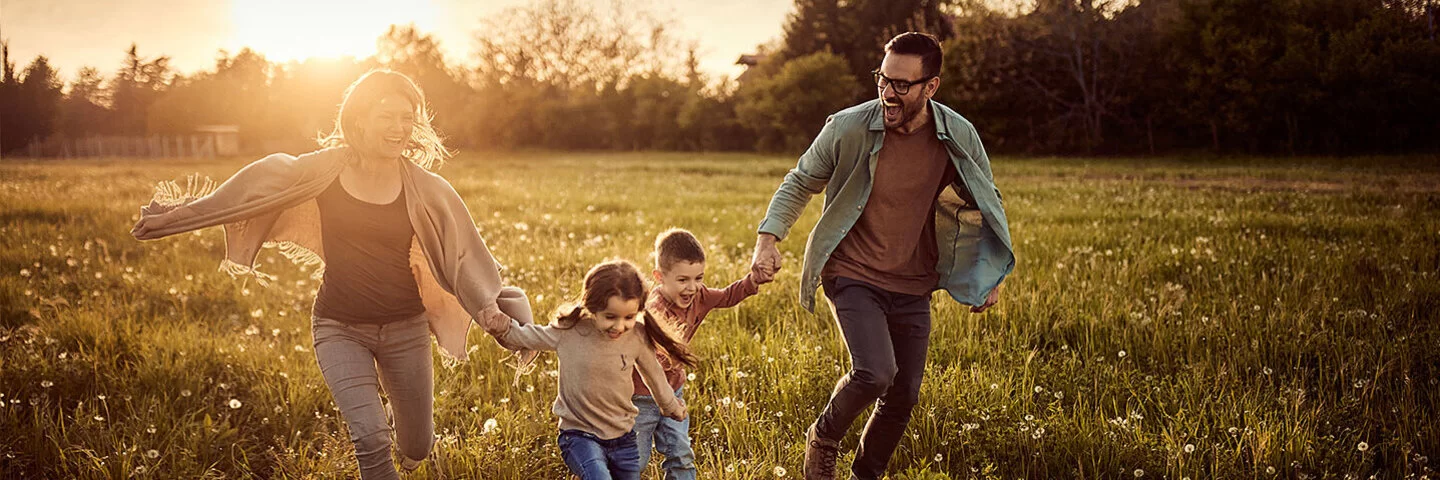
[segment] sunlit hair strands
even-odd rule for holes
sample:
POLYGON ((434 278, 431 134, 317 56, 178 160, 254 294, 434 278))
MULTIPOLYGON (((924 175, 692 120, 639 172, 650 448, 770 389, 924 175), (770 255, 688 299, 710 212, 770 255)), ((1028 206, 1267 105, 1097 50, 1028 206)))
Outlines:
POLYGON ((432 113, 427 106, 423 92, 408 76, 391 70, 375 69, 364 74, 346 89, 332 132, 317 139, 321 147, 334 147, 348 144, 347 139, 358 141, 362 133, 357 124, 358 120, 368 109, 373 108, 386 94, 395 93, 408 99, 415 110, 415 126, 401 156, 421 167, 433 171, 439 169, 452 154, 444 145, 441 137, 432 126, 432 113))
POLYGON ((643 306, 647 304, 648 290, 638 269, 633 263, 623 260, 610 260, 592 267, 585 277, 580 303, 561 307, 552 325, 556 328, 571 328, 583 318, 605 309, 610 297, 618 297, 624 300, 637 300, 642 307, 639 324, 644 328, 650 343, 684 365, 694 366, 697 360, 688 347, 663 321, 653 317, 643 306))

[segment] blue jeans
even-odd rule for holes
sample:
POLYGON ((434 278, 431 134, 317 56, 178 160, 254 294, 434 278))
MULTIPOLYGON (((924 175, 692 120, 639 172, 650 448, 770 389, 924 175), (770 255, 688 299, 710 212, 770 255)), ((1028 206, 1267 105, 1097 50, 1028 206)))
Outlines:
MULTIPOLYGON (((652 396, 636 395, 631 399, 639 410, 634 429, 639 449, 639 464, 642 469, 649 463, 652 441, 655 449, 666 457, 661 466, 666 480, 693 480, 697 478, 697 471, 694 464, 694 455, 688 434, 690 423, 689 416, 683 421, 676 421, 664 416, 652 396)), ((676 398, 681 398, 684 386, 675 391, 676 398)))
POLYGON ((641 467, 635 433, 631 431, 615 439, 605 440, 589 433, 576 430, 561 430, 558 440, 563 460, 572 473, 576 474, 583 480, 608 480, 613 479, 636 480, 640 478, 641 467))

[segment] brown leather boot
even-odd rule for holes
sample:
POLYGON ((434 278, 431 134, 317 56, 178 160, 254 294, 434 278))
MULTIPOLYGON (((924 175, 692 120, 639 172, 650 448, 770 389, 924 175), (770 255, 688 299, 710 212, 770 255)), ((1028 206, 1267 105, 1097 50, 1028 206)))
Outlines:
POLYGON ((803 473, 806 480, 834 480, 836 476, 836 462, 839 451, 839 442, 818 437, 814 423, 807 429, 806 447, 804 455, 803 473))

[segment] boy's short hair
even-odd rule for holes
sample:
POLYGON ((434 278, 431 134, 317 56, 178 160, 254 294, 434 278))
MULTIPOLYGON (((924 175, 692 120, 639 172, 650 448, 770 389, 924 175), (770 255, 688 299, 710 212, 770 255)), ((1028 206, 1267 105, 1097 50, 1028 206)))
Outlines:
POLYGON ((697 238, 689 231, 678 228, 672 228, 659 234, 655 241, 656 262, 660 270, 667 271, 678 262, 683 261, 694 263, 700 263, 705 261, 705 256, 703 248, 697 238))

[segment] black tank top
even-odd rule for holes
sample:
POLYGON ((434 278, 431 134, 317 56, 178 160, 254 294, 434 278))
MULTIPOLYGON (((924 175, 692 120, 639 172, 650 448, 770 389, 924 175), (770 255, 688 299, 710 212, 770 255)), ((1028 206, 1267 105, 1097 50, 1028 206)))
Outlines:
POLYGON ((425 311, 409 261, 414 230, 409 218, 403 189, 396 200, 388 204, 374 204, 357 199, 346 192, 338 178, 317 198, 320 214, 323 247, 326 259, 326 267, 313 310, 314 316, 352 323, 381 324, 410 319, 425 311))

